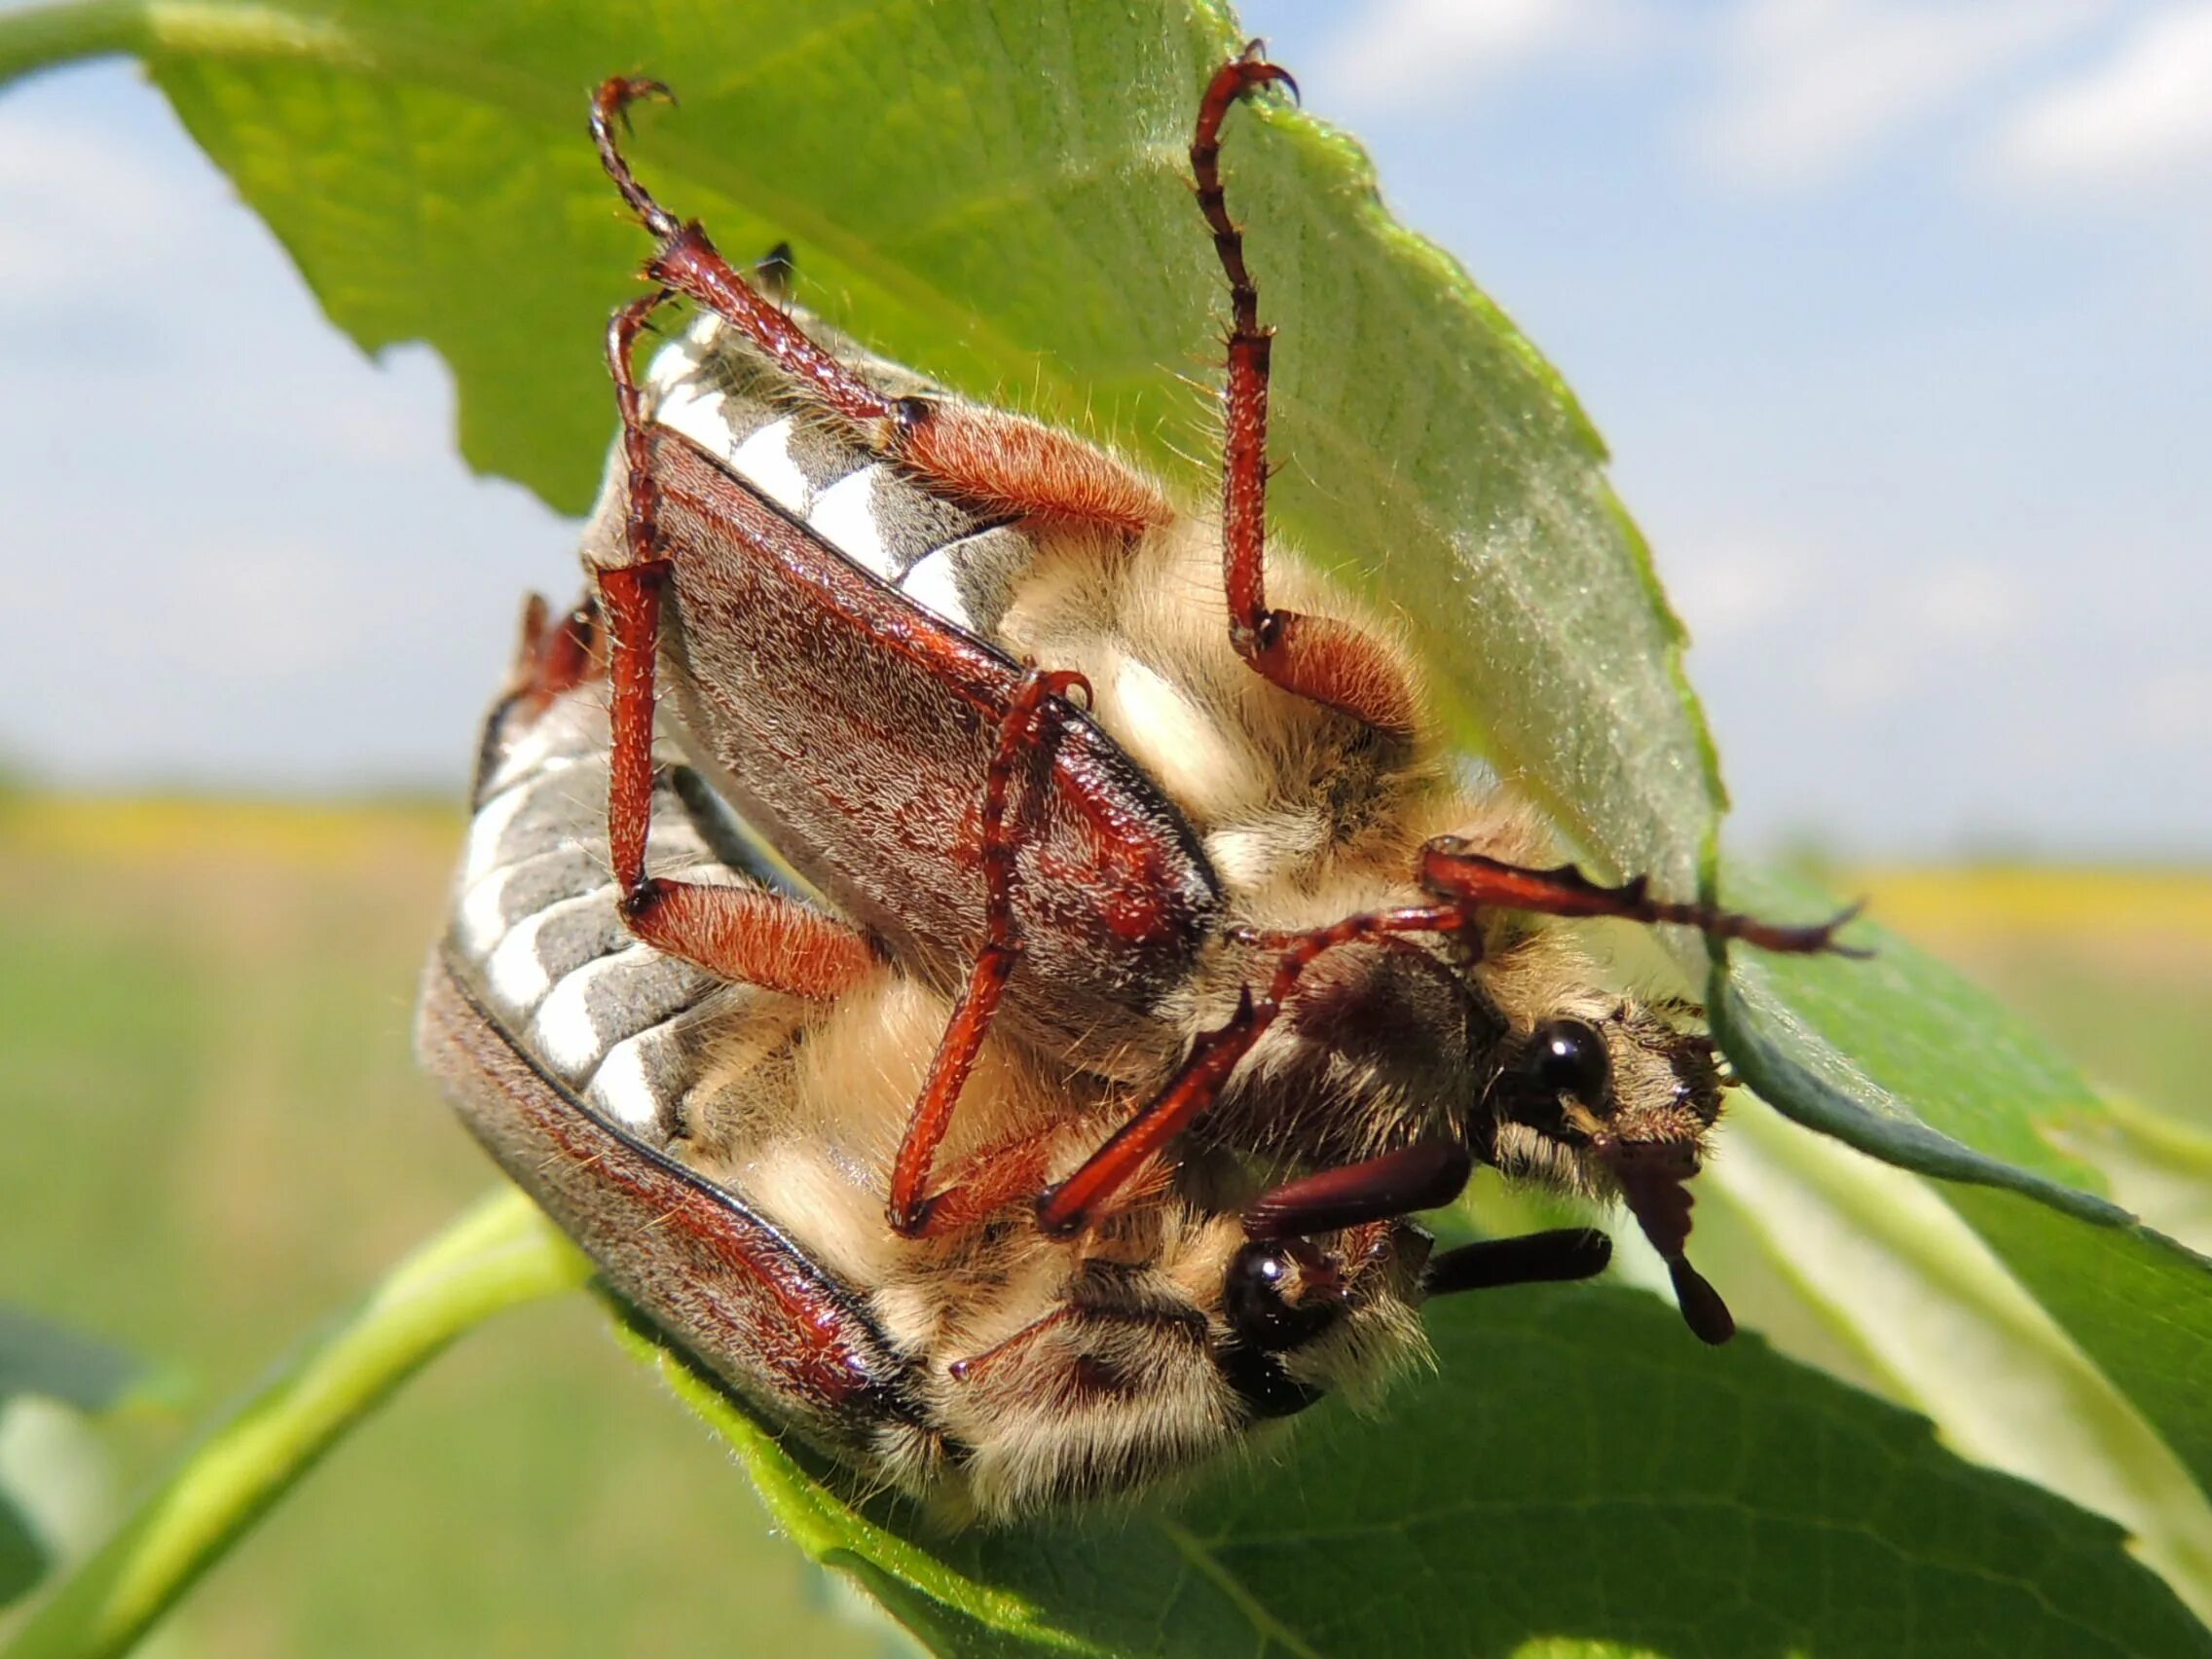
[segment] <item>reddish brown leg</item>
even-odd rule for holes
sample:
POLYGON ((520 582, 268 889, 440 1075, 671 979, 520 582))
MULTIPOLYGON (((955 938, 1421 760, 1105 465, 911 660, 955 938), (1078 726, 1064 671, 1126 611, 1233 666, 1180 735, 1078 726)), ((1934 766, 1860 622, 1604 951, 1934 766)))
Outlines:
POLYGON ((610 647, 608 841, 624 920, 637 938, 725 978, 823 1000, 841 994, 874 967, 875 957, 864 935, 803 903, 757 890, 648 878, 645 865, 653 791, 654 678, 662 598, 672 569, 657 549, 657 498, 649 465, 649 436, 640 419, 641 399, 631 360, 635 343, 653 310, 667 298, 665 292, 643 297, 619 311, 609 330, 608 344, 621 416, 630 491, 625 534, 631 564, 598 572, 610 647))
POLYGON ((634 100, 673 96, 661 82, 616 78, 603 84, 593 99, 591 128, 604 166, 632 210, 661 244, 645 269, 649 279, 694 300, 734 327, 825 407, 854 425, 878 452, 901 460, 951 494, 990 513, 1093 522, 1134 533, 1170 521, 1173 513, 1156 489, 1088 444, 1041 424, 995 411, 923 397, 888 397, 806 335, 780 307, 733 269, 696 222, 681 223, 642 188, 621 153, 615 129, 634 100))
POLYGON ((1414 719, 1410 688, 1387 653, 1364 633, 1336 619, 1269 608, 1264 590, 1268 404, 1272 332, 1259 321, 1257 286, 1245 263, 1241 232, 1229 216, 1219 169, 1220 129, 1230 108, 1250 91, 1274 82, 1296 89, 1287 71, 1261 58, 1257 42, 1216 73, 1203 96, 1190 152, 1199 208, 1212 232, 1216 252, 1232 290, 1233 321, 1227 349, 1223 503, 1224 570, 1234 646, 1254 670, 1284 688, 1388 731, 1411 731, 1414 719))
POLYGON ((1070 1407, 1095 1392, 1126 1393, 1128 1385, 1117 1368, 1094 1354, 1079 1354, 1070 1368, 1056 1372, 1031 1367, 1026 1379, 1018 1374, 1036 1345, 1053 1332, 1080 1321, 1094 1327, 1104 1325, 1169 1334, 1194 1346, 1204 1341, 1203 1321, 1166 1310, 1132 1309, 1113 1310, 1096 1307, 1064 1307, 1028 1324, 984 1351, 952 1362, 946 1369, 952 1382, 989 1386, 994 1370, 1012 1364, 1016 1372, 1015 1390, 1030 1399, 1057 1396, 1070 1407))
POLYGON ((952 1362, 948 1367, 948 1374, 955 1382, 982 1382, 995 1367, 1025 1352, 1029 1346, 1055 1329, 1079 1316, 1073 1308, 1062 1308, 1037 1319, 987 1349, 952 1362))
POLYGON ((1030 671, 1011 702, 986 774, 981 824, 981 854, 985 882, 986 939, 936 1053, 895 1163, 889 1206, 893 1230, 909 1237, 928 1231, 934 1207, 944 1195, 925 1196, 936 1153, 948 1128, 959 1094, 974 1066, 1020 949, 1013 916, 1013 885, 1017 837, 1006 823, 1010 790, 1016 772, 1048 751, 1053 701, 1080 686, 1088 701, 1088 685, 1078 673, 1030 671))
POLYGON ((1596 884, 1571 865, 1543 869, 1513 866, 1476 852, 1457 837, 1441 837, 1423 848, 1419 875, 1423 887, 1447 902, 1469 907, 1486 906, 1571 917, 1614 917, 1649 924, 1668 923, 1697 928, 1714 940, 1741 940, 1773 951, 1788 953, 1827 953, 1863 958, 1871 952, 1836 943, 1833 935, 1860 912, 1856 903, 1821 925, 1781 926, 1697 903, 1650 899, 1647 878, 1639 876, 1615 888, 1596 884))
POLYGON ((946 1236, 984 1222, 1003 1207, 1035 1194, 1043 1182, 1053 1147, 1065 1129, 1056 1124, 1046 1131, 991 1147, 977 1155, 955 1172, 944 1188, 925 1201, 919 1236, 946 1236))
POLYGON ((534 593, 526 597, 516 648, 497 711, 486 720, 472 777, 470 801, 480 807, 491 780, 498 772, 510 734, 534 722, 558 696, 607 673, 604 637, 596 608, 588 599, 555 624, 545 599, 534 593))
POLYGON ((596 605, 588 598, 555 623, 545 599, 534 593, 526 599, 515 660, 510 672, 506 695, 527 701, 535 712, 541 712, 555 698, 607 672, 604 637, 596 605))
POLYGON ((1472 1173, 1473 1160, 1466 1146, 1454 1137, 1438 1136, 1358 1163, 1321 1171, 1269 1191, 1244 1210, 1243 1219, 1248 1236, 1261 1239, 1328 1233, 1367 1223, 1391 1220, 1450 1203, 1463 1191, 1472 1173))

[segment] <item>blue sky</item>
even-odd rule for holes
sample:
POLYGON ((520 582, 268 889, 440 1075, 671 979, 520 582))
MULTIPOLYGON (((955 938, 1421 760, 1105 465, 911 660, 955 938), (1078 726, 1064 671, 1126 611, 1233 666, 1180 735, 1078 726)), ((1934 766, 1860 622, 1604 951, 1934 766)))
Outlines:
MULTIPOLYGON (((1718 733, 1745 844, 1805 836, 1870 855, 1999 850, 2205 858, 2212 846, 2212 4, 2061 0, 1910 5, 1875 0, 1385 0, 1366 7, 1275 0, 1243 11, 1302 78, 1309 106, 1362 132, 1399 214, 1454 250, 1563 369, 1614 448, 1616 477, 1698 642, 1690 665, 1718 733)), ((50 75, 0 98, 0 486, 16 623, 0 675, 0 755, 41 775, 98 785, 154 781, 293 790, 457 780, 521 590, 568 583, 570 529, 514 487, 470 478, 449 449, 453 400, 441 365, 418 348, 370 364, 322 321, 281 254, 126 64, 50 75)))

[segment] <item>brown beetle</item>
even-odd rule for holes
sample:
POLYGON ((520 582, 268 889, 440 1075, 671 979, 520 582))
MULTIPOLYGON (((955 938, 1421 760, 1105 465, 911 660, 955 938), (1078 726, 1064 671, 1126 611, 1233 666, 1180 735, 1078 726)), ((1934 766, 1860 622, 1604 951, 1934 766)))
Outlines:
POLYGON ((889 1228, 927 1238, 990 1209, 941 1157, 965 1087, 991 1030, 1125 1095, 1126 1118, 1083 1162, 1031 1194, 1039 1230, 1071 1238, 1101 1227, 1162 1161, 1219 1152, 1259 1239, 1381 1225, 1454 1198, 1476 1161, 1628 1204, 1670 1266, 1693 1330, 1725 1341, 1727 1309, 1686 1262, 1687 1190, 1719 1107, 1720 1070, 1691 1008, 1613 993, 1556 917, 1622 916, 1785 951, 1833 950, 1836 926, 1780 927, 1553 866, 1534 817, 1503 792, 1471 788, 1427 721, 1419 677, 1386 629, 1264 542, 1269 335, 1220 183, 1219 130, 1238 98, 1289 77, 1249 49, 1204 90, 1191 152, 1199 203, 1232 288, 1220 516, 1181 513, 1158 485, 1097 447, 1027 420, 943 395, 815 336, 644 191, 617 148, 615 125, 657 83, 614 79, 594 99, 593 127, 608 175, 660 244, 645 270, 655 290, 618 313, 608 337, 624 434, 586 551, 613 643, 608 838, 625 919, 638 938, 729 980, 831 1003, 889 962, 956 998, 886 1183, 889 1228), (820 896, 819 904, 646 872, 656 678, 667 682, 687 758, 820 896), (677 294, 700 306, 701 320, 638 378, 634 349, 653 311, 677 294))
MULTIPOLYGON (((487 721, 452 927, 427 969, 418 1042, 471 1128, 511 1175, 598 1260, 608 1282, 761 1412, 873 1485, 924 1499, 940 1520, 1003 1519, 1043 1506, 1147 1490, 1208 1461, 1330 1392, 1365 1395, 1422 1347, 1415 1301, 1427 1290, 1519 1275, 1529 1246, 1467 1245, 1430 1260, 1427 1235, 1405 1222, 1283 1243, 1254 1241, 1207 1168, 1169 1162, 1080 1241, 1051 1237, 1004 1203, 1083 1161, 1112 1126, 1114 1090, 1005 1040, 984 1044, 947 1145, 976 1209, 916 1239, 884 1226, 881 1194, 922 1072, 948 1013, 943 994, 881 962, 830 1001, 724 980, 628 937, 608 870, 603 813, 609 751, 604 658, 588 608, 551 628, 534 605, 515 680, 487 721)), ((649 817, 658 861, 713 890, 809 905, 665 742, 649 817)), ((1583 1232, 1545 1244, 1555 1269, 1592 1272, 1604 1261, 1604 1235, 1583 1232)))

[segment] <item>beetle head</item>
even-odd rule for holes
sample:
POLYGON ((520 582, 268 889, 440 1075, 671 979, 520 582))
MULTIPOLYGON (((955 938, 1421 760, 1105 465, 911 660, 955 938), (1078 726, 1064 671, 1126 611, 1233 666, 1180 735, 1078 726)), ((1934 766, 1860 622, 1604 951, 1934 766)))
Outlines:
POLYGON ((1564 1191, 1623 1201, 1670 1269, 1685 1319, 1707 1343, 1725 1342, 1735 1329, 1723 1302, 1684 1258, 1692 1198, 1685 1184, 1699 1170, 1725 1086, 1712 1038, 1673 1023, 1666 1013, 1687 1013, 1683 1005, 1662 1010, 1625 1000, 1603 1013, 1552 1013, 1507 1042, 1473 1126, 1476 1151, 1509 1176, 1531 1179, 1564 1191))

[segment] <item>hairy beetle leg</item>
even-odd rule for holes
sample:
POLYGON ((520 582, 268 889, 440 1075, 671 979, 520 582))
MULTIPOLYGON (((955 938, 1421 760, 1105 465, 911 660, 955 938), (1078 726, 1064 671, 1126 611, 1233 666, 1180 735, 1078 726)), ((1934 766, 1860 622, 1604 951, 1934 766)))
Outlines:
POLYGON ((555 621, 546 599, 535 593, 527 596, 521 618, 515 657, 501 694, 504 699, 527 701, 539 712, 564 693, 607 674, 606 642, 597 606, 588 598, 555 621))
POLYGON ((1219 166, 1221 126, 1236 100, 1269 83, 1295 86, 1286 71, 1261 57, 1257 41, 1217 72, 1202 97, 1190 153, 1198 203, 1231 290, 1233 320, 1227 347, 1223 488, 1223 559, 1233 645, 1252 669, 1285 689, 1389 732, 1411 732, 1415 722, 1412 689, 1388 652, 1363 632, 1337 619, 1269 608, 1265 589, 1268 398, 1272 331, 1260 323, 1257 285, 1245 262, 1241 229, 1228 215, 1219 166))
POLYGON ((1124 1124, 1073 1173, 1042 1194, 1038 1202, 1038 1223, 1046 1234, 1064 1236, 1079 1234, 1104 1213, 1115 1197, 1146 1168, 1187 1125, 1212 1104, 1231 1074, 1279 1010, 1256 1004, 1247 990, 1228 1023, 1200 1037, 1180 1071, 1157 1096, 1124 1124))
POLYGON ((1423 847, 1419 879, 1429 892, 1459 904, 1520 910, 1567 917, 1611 917, 1651 925, 1665 923, 1696 928, 1715 941, 1739 940, 1772 951, 1787 953, 1825 953, 1864 959, 1871 952, 1836 942, 1835 934, 1858 915, 1861 906, 1855 903, 1822 924, 1779 925, 1699 903, 1651 899, 1646 876, 1638 876, 1614 888, 1597 884, 1571 865, 1539 869, 1511 865, 1476 852, 1456 837, 1441 837, 1423 847))
POLYGON ((955 1171, 944 1187, 922 1201, 920 1222, 912 1235, 925 1238, 948 1236, 985 1223, 1001 1210, 1032 1197, 1046 1178, 1051 1154, 1062 1138, 1059 1124, 985 1148, 955 1171))
POLYGON ((1077 689, 1089 701, 1089 684, 1080 674, 1033 669, 1025 675, 1001 723, 997 747, 987 767, 981 816, 981 859, 985 881, 985 940, 936 1052, 895 1162, 888 1211, 893 1230, 908 1237, 924 1233, 942 1195, 925 1196, 936 1153, 949 1127, 954 1107, 976 1061, 1020 950, 1012 908, 1018 831, 1007 822, 1010 793, 1016 773, 1026 771, 1033 786, 1039 762, 1048 758, 1064 698, 1077 689))
POLYGON ((1249 936, 1247 940, 1282 952, 1264 996, 1256 1000, 1247 987, 1228 1022, 1199 1038, 1176 1077, 1072 1174, 1040 1198, 1039 1224, 1049 1233, 1073 1235, 1103 1213, 1115 1195, 1215 1101, 1236 1065, 1279 1014, 1307 966, 1339 943, 1397 935, 1446 932, 1460 926, 1460 912, 1448 906, 1420 906, 1352 916, 1329 927, 1307 932, 1249 936))
POLYGON ((1463 1191, 1473 1171, 1472 1155, 1458 1138, 1436 1136, 1364 1161, 1315 1173, 1271 1190, 1242 1212, 1247 1235, 1258 1240, 1336 1231, 1362 1224, 1394 1219, 1450 1203, 1463 1191))
POLYGON ((614 128, 626 105, 639 96, 665 94, 661 83, 616 78, 603 85, 594 100, 592 127, 603 164, 633 211, 661 244, 645 268, 647 278, 696 302, 733 327, 819 403, 853 425, 873 451, 909 466, 986 513, 1099 524, 1133 534, 1170 522, 1173 512, 1155 488, 1087 442, 1015 415, 933 398, 890 397, 807 335, 777 302, 733 269, 696 221, 680 223, 639 185, 621 151, 614 128))
POLYGON ((726 979, 816 999, 830 999, 848 989, 877 965, 874 951, 862 933, 799 901, 759 891, 652 878, 645 870, 654 786, 655 670, 663 597, 672 570, 657 548, 657 500, 634 363, 635 340, 669 294, 663 289, 623 306, 608 326, 608 356, 616 387, 629 487, 624 532, 631 564, 600 571, 597 581, 608 623, 610 745, 608 823, 610 857, 626 925, 637 938, 726 979))
POLYGON ((816 999, 830 999, 850 988, 877 966, 874 951, 862 933, 797 900, 756 890, 647 877, 644 868, 654 784, 652 750, 654 657, 667 564, 655 561, 601 571, 600 584, 612 634, 608 840, 624 921, 637 938, 726 979, 816 999))

